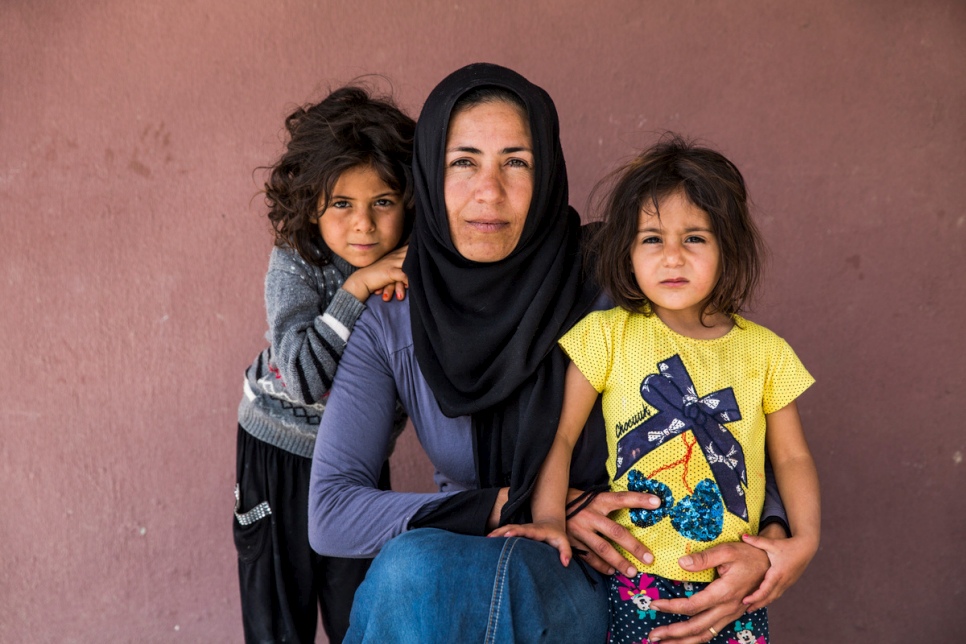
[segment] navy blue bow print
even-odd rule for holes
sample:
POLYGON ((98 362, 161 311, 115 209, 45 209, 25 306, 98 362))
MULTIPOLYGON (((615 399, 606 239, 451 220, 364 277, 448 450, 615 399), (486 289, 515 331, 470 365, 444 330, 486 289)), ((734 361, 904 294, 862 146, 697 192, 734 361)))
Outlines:
POLYGON ((669 439, 690 429, 705 455, 729 512, 747 521, 748 516, 744 490, 747 485, 745 462, 742 447, 724 424, 740 420, 741 416, 732 387, 726 388, 699 398, 692 380, 678 354, 658 364, 659 373, 648 375, 641 384, 641 394, 644 400, 659 412, 630 430, 618 440, 616 478, 627 472, 637 461, 669 439))

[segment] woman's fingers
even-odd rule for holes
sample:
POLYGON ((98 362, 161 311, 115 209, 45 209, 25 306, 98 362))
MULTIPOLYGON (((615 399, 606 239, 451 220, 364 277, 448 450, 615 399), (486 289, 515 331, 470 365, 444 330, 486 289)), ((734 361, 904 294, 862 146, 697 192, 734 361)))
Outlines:
POLYGON ((647 547, 642 544, 625 528, 610 519, 607 515, 619 508, 641 508, 652 509, 659 506, 660 502, 654 495, 632 492, 604 492, 597 495, 592 502, 570 519, 567 524, 568 532, 573 540, 585 545, 594 556, 584 556, 587 563, 603 574, 610 574, 616 569, 631 577, 635 576, 638 572, 634 564, 627 559, 613 546, 612 542, 617 544, 645 564, 653 563, 653 556, 647 547))
POLYGON ((719 544, 707 550, 684 557, 679 560, 681 567, 693 572, 712 568, 716 569, 719 576, 701 591, 687 598, 654 601, 651 606, 663 612, 676 613, 692 616, 689 620, 654 629, 649 637, 651 641, 659 641, 671 644, 691 644, 710 641, 710 627, 719 630, 745 613, 748 607, 741 600, 759 587, 769 567, 768 557, 763 551, 743 542, 719 544))

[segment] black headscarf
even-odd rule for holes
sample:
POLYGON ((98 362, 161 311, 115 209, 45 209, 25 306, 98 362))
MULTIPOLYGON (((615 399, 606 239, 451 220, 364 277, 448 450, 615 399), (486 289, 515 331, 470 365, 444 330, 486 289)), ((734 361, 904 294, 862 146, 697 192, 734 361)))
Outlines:
POLYGON ((501 523, 525 519, 535 478, 553 440, 559 420, 567 360, 556 341, 588 310, 597 290, 583 281, 580 257, 580 219, 568 203, 568 185, 555 107, 549 95, 514 71, 482 62, 461 68, 442 81, 428 97, 417 123, 414 156, 416 221, 404 268, 408 278, 415 356, 443 412, 449 417, 472 415, 479 478, 483 488, 510 486, 509 499, 503 509, 501 523), (491 263, 472 262, 459 254, 450 238, 443 184, 446 138, 453 107, 464 94, 479 87, 501 87, 518 96, 527 110, 535 162, 533 195, 519 243, 506 259, 491 263))

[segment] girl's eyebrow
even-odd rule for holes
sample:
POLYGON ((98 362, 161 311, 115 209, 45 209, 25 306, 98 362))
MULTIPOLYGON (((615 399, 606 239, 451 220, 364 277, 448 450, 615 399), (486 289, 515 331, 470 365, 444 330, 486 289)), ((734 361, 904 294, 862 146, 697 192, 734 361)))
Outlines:
MULTIPOLYGON (((704 227, 689 227, 682 230, 686 234, 696 232, 714 233, 712 229, 704 227)), ((650 232, 657 233, 661 233, 666 232, 662 229, 654 226, 646 226, 648 227, 639 228, 638 233, 650 232)))
MULTIPOLYGON (((399 194, 398 191, 390 190, 383 193, 373 196, 372 199, 377 199, 389 196, 395 196, 399 194)), ((356 198, 348 195, 343 195, 333 194, 330 198, 330 200, 337 200, 335 199, 343 200, 352 201, 356 198)))

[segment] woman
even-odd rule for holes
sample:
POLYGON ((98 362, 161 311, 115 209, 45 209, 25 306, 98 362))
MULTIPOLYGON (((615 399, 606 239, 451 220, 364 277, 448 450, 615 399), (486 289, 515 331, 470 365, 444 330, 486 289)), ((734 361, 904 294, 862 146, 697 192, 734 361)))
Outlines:
MULTIPOLYGON (((513 71, 481 63, 458 70, 442 81, 428 98, 417 125, 414 173, 417 195, 416 225, 405 267, 410 281, 409 304, 370 302, 344 355, 316 444, 309 503, 311 543, 326 554, 365 557, 381 552, 357 595, 347 641, 604 641, 608 614, 598 574, 580 565, 560 566, 552 548, 518 539, 486 539, 487 530, 526 513, 526 501, 558 423, 566 362, 555 341, 589 309, 607 304, 581 275, 579 217, 568 205, 566 171, 559 141, 557 115, 550 96, 513 71), (377 481, 390 436, 395 397, 400 397, 434 466, 440 493, 412 494, 378 491, 377 481)), ((707 629, 741 614, 740 600, 760 582, 768 565, 764 554, 740 543, 695 557, 692 566, 729 568, 709 597, 667 607, 703 613, 690 621, 655 631, 655 636, 695 636, 706 642, 707 629)), ((604 574, 628 565, 601 535, 606 534, 643 560, 650 553, 605 517, 615 507, 658 507, 651 495, 602 493, 567 524, 576 546, 590 552, 585 561, 604 574)), ((571 484, 582 490, 603 479, 604 442, 597 414, 595 427, 584 433, 587 446, 575 454, 571 484)))

